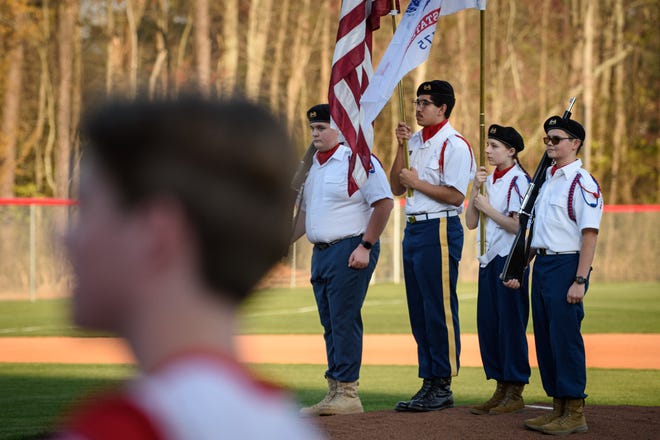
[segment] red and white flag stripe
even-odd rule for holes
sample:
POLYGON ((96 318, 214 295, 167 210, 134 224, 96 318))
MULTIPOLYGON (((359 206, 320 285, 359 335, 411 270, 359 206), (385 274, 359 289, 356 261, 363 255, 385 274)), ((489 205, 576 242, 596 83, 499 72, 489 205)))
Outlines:
POLYGON ((371 57, 372 31, 379 28, 379 18, 390 12, 389 0, 343 0, 333 61, 329 92, 329 102, 331 117, 331 125, 338 130, 353 153, 349 164, 348 181, 348 192, 351 196, 366 179, 371 166, 371 151, 373 144, 373 122, 366 123, 360 104, 360 100, 369 83, 373 71, 371 57))

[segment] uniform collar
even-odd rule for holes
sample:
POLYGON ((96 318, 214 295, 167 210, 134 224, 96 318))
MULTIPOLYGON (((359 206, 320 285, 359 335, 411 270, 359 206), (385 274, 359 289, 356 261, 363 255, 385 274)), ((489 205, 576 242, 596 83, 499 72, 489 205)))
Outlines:
POLYGON ((505 175, 512 169, 515 167, 515 161, 511 166, 501 171, 497 169, 494 170, 493 175, 493 183, 494 183, 499 179, 500 179, 505 175))
POLYGON ((430 140, 436 136, 440 133, 444 133, 447 130, 451 128, 451 124, 449 123, 449 119, 445 119, 444 121, 440 123, 433 126, 423 128, 415 133, 416 136, 419 136, 420 144, 421 144, 419 148, 428 148, 430 145, 430 140), (424 128, 430 129, 434 129, 432 136, 424 140, 424 128))
POLYGON ((422 142, 426 142, 436 135, 450 120, 446 119, 441 122, 437 124, 431 126, 427 126, 422 128, 422 142))
MULTIPOLYGON (((577 159, 572 162, 557 169, 554 176, 563 176, 567 180, 578 170, 582 167, 582 163, 581 159, 577 159)), ((552 173, 551 176, 552 178, 552 173)))
POLYGON ((343 144, 339 143, 331 149, 325 152, 316 152, 316 159, 321 167, 331 159, 335 157, 341 157, 337 153, 338 151, 342 151, 343 144))

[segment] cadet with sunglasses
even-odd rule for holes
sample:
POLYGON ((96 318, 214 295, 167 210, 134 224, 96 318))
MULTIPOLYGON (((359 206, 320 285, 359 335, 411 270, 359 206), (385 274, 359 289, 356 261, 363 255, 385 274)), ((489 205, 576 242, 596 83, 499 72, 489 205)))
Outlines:
MULTIPOLYGON (((532 311, 538 364, 544 389, 553 399, 553 411, 549 414, 526 420, 525 425, 530 429, 549 434, 561 435, 587 431, 588 427, 583 413, 586 381, 585 350, 580 328, 584 315, 583 300, 589 285, 589 277, 594 256, 603 208, 603 200, 598 182, 582 166, 582 162, 577 157, 585 138, 584 128, 576 121, 554 116, 545 121, 544 128, 548 136, 544 138, 548 155, 555 163, 547 172, 547 178, 540 190, 535 206, 534 235, 530 246, 536 257, 532 278, 532 311)), ((506 287, 516 288, 520 285, 516 279, 505 282, 506 287)))
POLYGON ((468 186, 477 168, 470 145, 451 125, 448 120, 455 103, 454 90, 447 81, 433 80, 421 84, 417 89, 416 120, 423 129, 413 134, 410 126, 400 122, 396 130, 399 147, 390 172, 390 183, 394 193, 401 196, 409 189, 405 210, 407 221, 403 243, 403 259, 407 301, 412 332, 418 347, 419 377, 423 379, 422 387, 410 400, 398 402, 394 408, 398 411, 432 411, 452 407, 451 377, 458 374, 459 365, 460 339, 456 285, 463 243, 463 230, 459 217, 468 186), (404 167, 406 154, 410 154, 410 170, 404 167), (408 139, 408 152, 404 147, 408 139))

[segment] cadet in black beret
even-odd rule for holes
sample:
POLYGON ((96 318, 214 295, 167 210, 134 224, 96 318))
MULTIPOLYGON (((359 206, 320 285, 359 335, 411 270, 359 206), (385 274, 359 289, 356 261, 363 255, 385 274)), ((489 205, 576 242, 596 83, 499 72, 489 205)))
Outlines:
MULTIPOLYGON (((570 135, 572 139, 576 139, 581 141, 578 151, 578 153, 585 139, 585 131, 582 125, 577 121, 570 119, 565 119, 559 116, 552 116, 545 121, 544 125, 544 129, 547 134, 554 129, 558 129, 563 130, 566 134, 570 135)), ((552 140, 554 146, 556 145, 551 136, 547 140, 552 140)), ((544 140, 545 144, 549 141, 544 140)))
POLYGON ((307 117, 310 123, 317 122, 325 122, 329 123, 331 118, 330 115, 329 104, 319 104, 310 108, 307 112, 307 117))
MULTIPOLYGON (((531 302, 537 358, 544 391, 553 399, 553 411, 549 414, 526 420, 524 425, 530 429, 556 435, 586 432, 588 428, 584 412, 585 386, 587 378, 584 342, 581 333, 584 310, 583 300, 587 292, 603 208, 603 200, 599 184, 582 166, 582 162, 577 156, 585 138, 585 130, 579 122, 553 115, 543 125, 547 135, 544 139, 547 155, 553 161, 534 205, 534 233, 530 245, 536 255, 532 273, 531 302)), ((505 285, 514 288, 518 280, 508 280, 505 285)))
POLYGON ((529 381, 530 371, 526 333, 529 314, 528 271, 523 276, 522 285, 515 289, 508 288, 501 282, 500 277, 519 225, 518 213, 529 184, 529 177, 518 161, 517 153, 524 149, 524 140, 515 128, 494 124, 489 127, 487 144, 485 150, 489 164, 496 167, 490 176, 485 167, 480 167, 474 179, 466 214, 466 225, 470 230, 478 227, 483 215, 486 238, 486 253, 478 257, 480 264, 478 284, 477 324, 481 356, 486 377, 498 382, 493 396, 485 402, 471 407, 471 413, 478 415, 488 414, 495 415, 520 411, 525 407, 521 392, 529 381), (481 186, 485 186, 485 195, 480 192, 481 186))
POLYGON ((449 82, 442 80, 433 80, 421 83, 418 88, 416 93, 417 97, 424 95, 429 95, 430 100, 437 106, 439 107, 443 104, 447 104, 447 109, 444 117, 449 118, 455 104, 455 97, 453 88, 449 82))
POLYGON ((314 245, 311 260, 311 282, 321 323, 324 329, 327 366, 324 376, 328 386, 327 393, 319 402, 300 409, 301 414, 308 416, 323 416, 364 412, 358 390, 358 382, 362 360, 363 332, 361 309, 380 254, 379 238, 385 227, 394 204, 386 174, 380 162, 373 160, 369 177, 354 194, 348 194, 349 166, 353 153, 348 145, 340 143, 338 130, 330 126, 330 113, 328 104, 320 104, 312 107, 306 112, 315 153, 304 184, 292 240, 295 241, 304 235, 314 245))
POLYGON ((488 138, 498 140, 503 143, 519 152, 524 150, 524 142, 522 136, 512 127, 506 127, 495 124, 492 124, 488 130, 488 138))
POLYGON ((414 100, 416 123, 423 128, 414 133, 408 124, 400 121, 395 132, 399 145, 390 173, 390 184, 395 195, 402 195, 409 191, 405 208, 407 219, 403 244, 404 275, 411 329, 418 346, 418 375, 423 381, 420 390, 409 400, 402 400, 395 405, 395 411, 415 412, 440 410, 452 407, 454 402, 451 386, 452 377, 458 375, 460 344, 457 289, 460 250, 463 246, 463 228, 458 214, 462 212, 469 185, 477 169, 472 150, 466 139, 454 129, 449 119, 455 103, 454 88, 445 80, 432 80, 421 83, 416 92, 418 98, 414 100), (410 156, 410 168, 406 167, 405 156, 410 156))

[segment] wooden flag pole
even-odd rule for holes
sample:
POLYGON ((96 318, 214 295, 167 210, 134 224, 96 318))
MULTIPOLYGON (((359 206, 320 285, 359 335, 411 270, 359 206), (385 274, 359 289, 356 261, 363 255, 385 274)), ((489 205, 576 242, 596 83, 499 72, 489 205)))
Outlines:
MULTIPOLYGON (((486 140, 485 113, 485 10, 480 10, 480 132, 479 136, 480 148, 480 166, 485 166, 485 144, 486 140)), ((486 239, 485 215, 481 210, 480 213, 480 255, 485 255, 486 239)), ((485 194, 485 184, 483 184, 480 189, 481 194, 485 194)))
MULTIPOLYGON (((405 97, 403 85, 402 80, 398 82, 397 87, 399 102, 399 112, 400 120, 404 123, 406 123, 405 105, 404 102, 405 97)), ((396 0, 392 0, 392 6, 390 14, 392 18, 392 22, 393 36, 396 32, 397 28, 396 16, 399 12, 396 6, 396 0)), ((408 142, 404 139, 403 143, 404 151, 404 165, 406 169, 410 169, 410 161, 408 151, 408 142)), ((413 191, 410 187, 407 190, 407 196, 410 197, 413 195, 413 191)))

